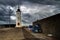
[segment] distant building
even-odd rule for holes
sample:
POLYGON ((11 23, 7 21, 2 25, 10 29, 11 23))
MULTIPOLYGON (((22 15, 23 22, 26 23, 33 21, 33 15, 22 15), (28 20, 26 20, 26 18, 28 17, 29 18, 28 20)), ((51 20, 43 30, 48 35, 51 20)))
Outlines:
POLYGON ((56 37, 60 37, 60 13, 58 14, 57 14, 53 16, 40 20, 38 20, 34 22, 33 21, 33 25, 40 24, 43 31, 43 33, 48 34, 46 35, 51 34, 56 37))
POLYGON ((15 27, 15 24, 2 24, 1 23, 0 28, 6 28, 11 27, 15 27))

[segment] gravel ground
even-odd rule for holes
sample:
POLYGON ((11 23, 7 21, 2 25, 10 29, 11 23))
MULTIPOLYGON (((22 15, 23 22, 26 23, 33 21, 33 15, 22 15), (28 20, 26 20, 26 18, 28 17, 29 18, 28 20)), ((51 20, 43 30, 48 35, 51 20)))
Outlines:
MULTIPOLYGON (((4 29, 0 29, 0 40, 46 40, 48 39, 37 38, 33 35, 24 29, 22 28, 2 28, 4 29)), ((51 37, 49 40, 51 39, 52 40, 51 37)))
POLYGON ((23 34, 22 29, 16 28, 8 28, 8 29, 7 31, 4 27, 4 29, 0 30, 0 40, 19 40, 24 39, 24 38, 23 34))

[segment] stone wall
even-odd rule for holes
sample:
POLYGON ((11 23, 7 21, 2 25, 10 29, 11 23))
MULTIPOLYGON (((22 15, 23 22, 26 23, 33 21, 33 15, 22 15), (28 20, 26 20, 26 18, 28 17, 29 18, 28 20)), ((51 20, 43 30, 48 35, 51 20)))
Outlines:
POLYGON ((60 14, 58 14, 53 16, 40 20, 36 20, 38 21, 33 22, 33 26, 34 25, 38 23, 41 25, 43 32, 43 33, 47 34, 51 34, 56 37, 60 37, 60 14))

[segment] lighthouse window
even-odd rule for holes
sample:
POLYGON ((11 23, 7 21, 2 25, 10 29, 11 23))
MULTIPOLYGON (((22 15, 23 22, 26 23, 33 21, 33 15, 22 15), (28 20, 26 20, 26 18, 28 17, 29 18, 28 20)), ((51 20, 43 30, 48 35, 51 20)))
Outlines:
POLYGON ((20 23, 17 24, 20 25, 20 23))

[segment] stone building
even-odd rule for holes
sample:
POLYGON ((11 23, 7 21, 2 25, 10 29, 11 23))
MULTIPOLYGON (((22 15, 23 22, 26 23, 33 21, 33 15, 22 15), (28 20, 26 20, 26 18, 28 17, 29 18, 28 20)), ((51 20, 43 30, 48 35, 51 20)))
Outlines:
POLYGON ((58 14, 57 14, 53 16, 40 20, 38 20, 34 22, 33 21, 33 25, 38 24, 40 24, 43 32, 41 33, 47 34, 45 35, 52 34, 52 36, 59 38, 60 38, 60 13, 58 14))

